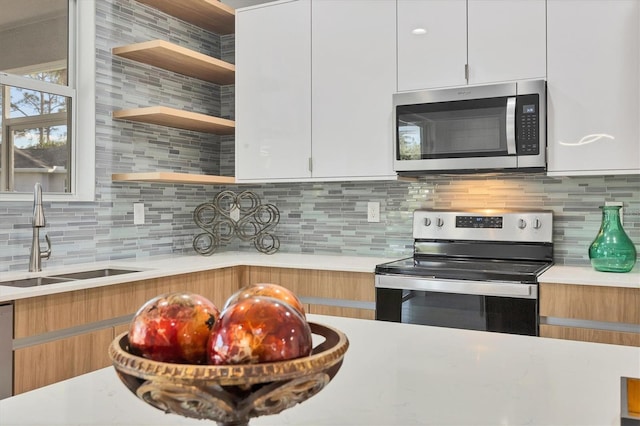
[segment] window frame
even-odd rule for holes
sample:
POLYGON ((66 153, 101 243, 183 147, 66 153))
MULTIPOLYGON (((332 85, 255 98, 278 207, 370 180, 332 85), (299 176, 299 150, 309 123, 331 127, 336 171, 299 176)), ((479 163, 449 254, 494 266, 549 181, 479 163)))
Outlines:
MULTIPOLYGON (((76 41, 69 43, 67 78, 69 83, 66 87, 7 73, 0 72, 0 84, 51 93, 71 98, 71 134, 71 193, 44 193, 43 198, 47 201, 95 201, 95 124, 95 67, 95 0, 69 0, 69 40, 76 41)), ((0 201, 33 201, 33 194, 21 192, 0 192, 0 201)), ((9 135, 3 135, 4 139, 9 135)))

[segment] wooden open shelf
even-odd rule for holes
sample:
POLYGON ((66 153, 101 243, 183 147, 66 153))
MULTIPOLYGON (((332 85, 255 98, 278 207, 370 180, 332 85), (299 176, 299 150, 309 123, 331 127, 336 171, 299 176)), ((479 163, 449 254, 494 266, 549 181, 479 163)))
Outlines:
POLYGON ((235 10, 231 7, 217 0, 137 0, 137 1, 162 11, 170 15, 209 31, 219 34, 230 34, 234 33, 235 27, 235 10))
POLYGON ((122 120, 133 121, 170 127, 216 134, 221 135, 230 135, 235 133, 235 122, 231 120, 211 116, 162 106, 155 106, 153 107, 138 108, 113 111, 113 118, 122 120))
POLYGON ((197 175, 185 173, 165 172, 144 172, 142 173, 116 173, 112 174, 112 181, 156 182, 163 183, 206 184, 235 184, 235 177, 204 175, 197 175))
POLYGON ((115 55, 175 72, 181 74, 222 85, 235 84, 235 66, 223 61, 163 40, 153 40, 145 42, 113 48, 111 52, 115 55))
MULTIPOLYGON (((150 41, 112 48, 112 54, 206 81, 222 85, 235 83, 235 65, 217 59, 163 40, 150 41)), ((222 135, 232 135, 235 131, 235 121, 163 106, 153 107, 137 108, 114 111, 112 117, 116 119, 222 135)), ((235 29, 235 12, 233 8, 216 0, 136 0, 181 20, 218 34, 233 34, 235 29)), ((112 173, 112 181, 198 184, 235 184, 235 177, 204 175, 170 172, 143 172, 139 173, 112 173)))

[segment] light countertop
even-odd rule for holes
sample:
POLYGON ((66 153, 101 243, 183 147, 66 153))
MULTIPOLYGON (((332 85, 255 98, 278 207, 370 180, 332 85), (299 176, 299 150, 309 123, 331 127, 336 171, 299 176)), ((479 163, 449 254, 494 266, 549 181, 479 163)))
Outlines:
POLYGON ((137 272, 94 279, 88 279, 24 288, 2 286, 0 282, 0 302, 71 291, 168 276, 243 265, 289 268, 373 273, 377 264, 397 260, 392 258, 357 256, 277 253, 272 255, 246 252, 222 252, 211 256, 189 255, 171 255, 85 264, 51 268, 43 267, 43 271, 37 273, 19 272, 2 272, 0 281, 6 281, 42 276, 104 268, 127 269, 141 271, 137 272))
POLYGON ((599 272, 589 266, 569 266, 555 265, 543 273, 539 278, 539 282, 544 283, 571 284, 617 287, 640 288, 640 263, 637 263, 632 271, 625 273, 599 272))
MULTIPOLYGON (((245 265, 273 267, 373 273, 377 264, 398 260, 397 258, 360 256, 278 253, 271 255, 247 252, 222 252, 211 256, 189 255, 180 254, 102 262, 89 263, 47 268, 45 263, 40 273, 16 272, 2 272, 0 278, 0 302, 97 287, 200 271, 245 265), (140 271, 134 273, 59 283, 26 288, 2 286, 1 282, 19 279, 90 270, 101 268, 130 269, 140 271)), ((541 275, 539 282, 640 288, 640 263, 630 273, 609 273, 599 272, 588 266, 569 266, 555 265, 541 275)))
MULTIPOLYGON (((309 315, 309 321, 330 325, 341 330, 348 336, 350 343, 342 368, 332 382, 316 396, 278 415, 252 419, 251 425, 559 425, 619 425, 622 413, 621 377, 640 377, 640 348, 393 323, 309 315)), ((202 425, 209 423, 162 412, 137 399, 118 379, 112 367, 0 401, 0 424, 8 426, 65 425, 103 426, 202 425)))

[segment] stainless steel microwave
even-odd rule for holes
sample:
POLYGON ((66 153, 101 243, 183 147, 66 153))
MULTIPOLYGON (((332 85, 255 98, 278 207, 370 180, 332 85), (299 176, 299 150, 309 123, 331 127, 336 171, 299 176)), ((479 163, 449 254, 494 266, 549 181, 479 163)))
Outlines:
POLYGON ((394 169, 400 175, 415 175, 441 173, 506 172, 518 171, 541 172, 546 171, 546 82, 541 79, 506 83, 438 89, 394 94, 393 99, 395 130, 394 143, 394 169))

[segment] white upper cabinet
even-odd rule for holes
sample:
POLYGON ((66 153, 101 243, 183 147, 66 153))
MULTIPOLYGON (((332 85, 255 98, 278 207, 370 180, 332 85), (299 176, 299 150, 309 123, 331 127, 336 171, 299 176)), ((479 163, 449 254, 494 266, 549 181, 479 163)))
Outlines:
POLYGON ((428 88, 518 80, 544 78, 546 74, 545 0, 397 0, 398 91, 418 90, 428 88))
POLYGON ((398 91, 406 91, 434 87, 454 86, 466 84, 465 67, 467 60, 467 43, 466 0, 397 0, 397 55, 398 91))
POLYGON ((392 159, 392 110, 391 97, 395 90, 396 78, 395 55, 395 0, 314 0, 312 6, 312 175, 315 178, 355 179, 395 177, 392 159))
POLYGON ((298 0, 238 10, 236 16, 236 110, 236 141, 235 164, 237 181, 310 177, 309 159, 311 155, 311 41, 310 25, 311 11, 310 0, 298 0))
POLYGON ((392 97, 396 82, 395 53, 395 0, 296 0, 237 10, 236 33, 236 180, 242 182, 382 179, 396 178, 392 165, 392 97))
POLYGON ((544 79, 546 75, 546 15, 545 0, 468 0, 468 49, 469 83, 474 84, 531 79, 544 79))
POLYGON ((553 175, 579 175, 640 174, 640 0, 594 1, 566 0, 548 0, 548 174, 553 175))

